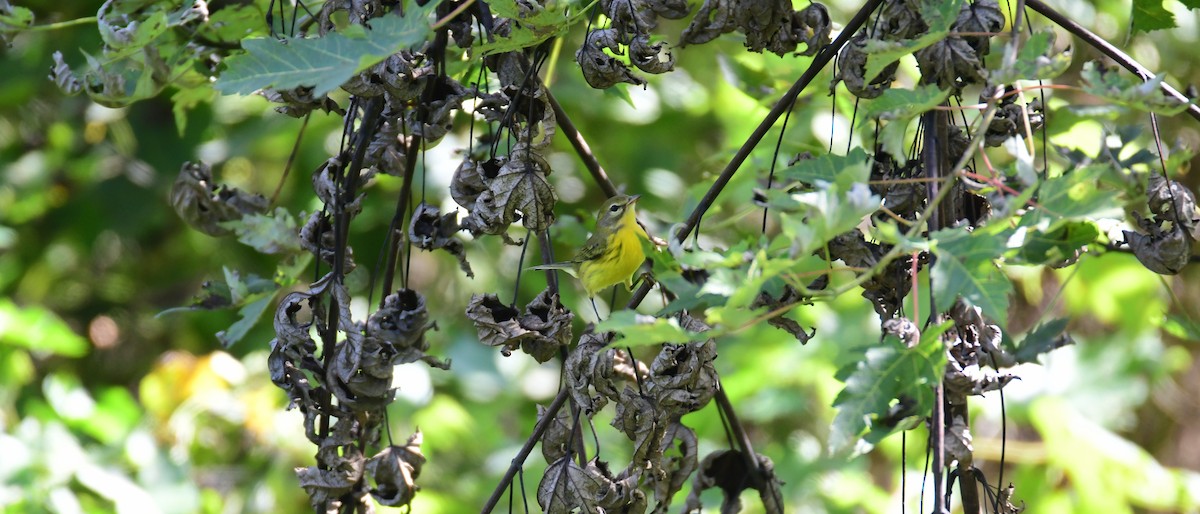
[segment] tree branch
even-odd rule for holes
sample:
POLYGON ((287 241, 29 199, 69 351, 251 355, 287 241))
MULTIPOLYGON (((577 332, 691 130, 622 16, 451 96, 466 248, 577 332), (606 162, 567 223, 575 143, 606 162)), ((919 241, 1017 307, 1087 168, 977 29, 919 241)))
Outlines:
MULTIPOLYGON (((742 145, 686 220, 682 229, 676 233, 676 240, 680 242, 685 241, 726 185, 773 125, 793 104, 798 95, 809 85, 816 76, 837 54, 880 4, 883 0, 868 0, 865 4, 846 25, 837 38, 818 53, 805 71, 779 100, 742 145)), ((634 292, 628 304, 628 308, 635 308, 645 297, 651 288, 651 284, 646 282, 634 292)))
POLYGON ((784 512, 782 504, 782 495, 778 487, 779 483, 775 478, 773 473, 768 474, 759 462, 748 435, 736 416, 735 410, 724 391, 723 385, 719 384, 715 397, 719 409, 723 411, 735 437, 748 469, 757 471, 754 480, 759 486, 758 491, 765 510, 768 514, 780 514, 784 512))
POLYGON ((593 178, 609 198, 619 194, 617 189, 608 177, 605 171, 601 166, 592 152, 589 146, 556 99, 550 92, 548 88, 543 87, 556 118, 558 126, 571 144, 593 178))
MULTIPOLYGON (((1154 73, 1114 46, 1086 28, 1071 20, 1039 0, 1026 0, 1026 4, 1035 11, 1067 30, 1118 63, 1127 70, 1147 81, 1154 77, 1154 73)), ((1159 85, 1164 93, 1181 101, 1189 104, 1186 112, 1193 118, 1200 122, 1200 106, 1193 103, 1184 95, 1164 81, 1159 85)))
POLYGON ((494 509, 525 460, 532 451, 533 447, 537 444, 551 422, 556 418, 557 412, 566 401, 569 395, 566 386, 560 388, 557 396, 544 412, 541 420, 536 424, 532 433, 516 456, 515 456, 506 472, 483 507, 481 514, 488 514, 494 509))

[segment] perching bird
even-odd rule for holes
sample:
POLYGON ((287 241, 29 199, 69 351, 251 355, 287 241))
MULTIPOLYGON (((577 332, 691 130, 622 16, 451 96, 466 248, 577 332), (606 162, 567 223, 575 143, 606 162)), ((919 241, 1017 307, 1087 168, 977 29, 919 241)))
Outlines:
POLYGON ((632 275, 646 259, 641 240, 650 238, 636 220, 635 204, 640 196, 617 195, 609 199, 598 212, 595 231, 571 260, 531 267, 538 270, 553 269, 563 269, 580 280, 588 296, 593 297, 602 290, 623 281, 628 288, 632 288, 632 275))

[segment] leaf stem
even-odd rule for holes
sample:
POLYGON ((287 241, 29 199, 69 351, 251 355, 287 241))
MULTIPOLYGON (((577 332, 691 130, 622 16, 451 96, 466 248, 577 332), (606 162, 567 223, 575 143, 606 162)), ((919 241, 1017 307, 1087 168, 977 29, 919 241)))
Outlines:
POLYGON ((98 22, 98 16, 91 16, 76 19, 26 27, 16 32, 41 32, 73 27, 79 25, 94 24, 98 22))
POLYGON ((575 150, 594 180, 601 188, 608 198, 618 195, 617 189, 601 166, 585 140, 564 110, 547 87, 545 93, 554 113, 559 128, 575 150))
POLYGON ((481 511, 481 514, 489 514, 494 508, 518 471, 522 468, 523 464, 550 424, 556 417, 558 412, 568 398, 568 391, 567 387, 561 387, 556 397, 543 413, 542 418, 535 426, 533 431, 513 460, 481 511))
MULTIPOLYGON (((1154 77, 1153 73, 1129 56, 1099 36, 1058 12, 1040 0, 1025 0, 1026 4, 1035 11, 1073 34, 1145 81, 1149 80, 1154 77)), ((1184 95, 1164 81, 1160 85, 1161 90, 1166 94, 1180 101, 1189 104, 1186 112, 1193 118, 1200 122, 1200 105, 1193 103, 1184 95)))

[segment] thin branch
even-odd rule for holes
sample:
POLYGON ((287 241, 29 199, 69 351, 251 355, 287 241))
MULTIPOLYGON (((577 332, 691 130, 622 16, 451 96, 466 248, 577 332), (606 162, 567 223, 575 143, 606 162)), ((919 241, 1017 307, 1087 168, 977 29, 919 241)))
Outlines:
MULTIPOLYGON (((805 71, 783 95, 742 145, 686 220, 681 230, 675 233, 676 240, 682 243, 697 226, 703 216, 749 155, 779 118, 791 107, 798 96, 815 78, 818 73, 832 60, 853 35, 867 20, 872 12, 881 4, 883 0, 868 0, 865 4, 846 25, 837 38, 818 53, 805 71)), ((628 304, 628 308, 635 308, 645 298, 652 286, 647 282, 634 292, 628 304)))
POLYGON ((548 100, 554 112, 558 127, 566 137, 595 181, 609 198, 619 194, 615 186, 608 177, 605 171, 601 166, 592 152, 589 146, 570 119, 568 115, 548 89, 544 88, 548 100))
POLYGON ((543 413, 542 418, 535 426, 533 431, 521 449, 513 459, 509 467, 482 509, 481 514, 489 514, 494 508, 518 471, 522 468, 523 464, 550 424, 557 417, 557 412, 566 401, 569 395, 566 387, 562 387, 553 401, 543 413))
MULTIPOLYGON (((1026 0, 1026 4, 1035 11, 1064 28, 1119 64, 1126 69, 1147 81, 1154 77, 1154 73, 1102 38, 1052 8, 1039 0, 1026 0)), ((1195 104, 1188 98, 1163 80, 1159 85, 1163 92, 1172 97, 1189 105, 1187 111, 1190 116, 1200 122, 1200 105, 1195 104)))
POLYGON ((782 500, 782 495, 778 488, 778 483, 774 478, 773 474, 769 476, 759 462, 748 435, 736 416, 735 410, 725 393, 723 386, 719 384, 715 397, 717 405, 728 421, 740 450, 746 463, 747 469, 757 470, 756 477, 751 478, 757 483, 759 493, 764 509, 768 514, 783 513, 782 500))
POLYGON ((29 26, 21 29, 16 32, 39 32, 56 30, 80 25, 93 24, 98 22, 98 16, 85 17, 57 22, 40 25, 29 26))

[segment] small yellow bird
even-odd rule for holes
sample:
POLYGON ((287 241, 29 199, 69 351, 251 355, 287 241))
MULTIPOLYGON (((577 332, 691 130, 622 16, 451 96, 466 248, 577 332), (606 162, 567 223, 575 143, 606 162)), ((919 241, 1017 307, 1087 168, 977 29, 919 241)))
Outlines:
POLYGON ((632 288, 632 275, 646 259, 641 240, 650 238, 636 220, 635 204, 641 195, 618 195, 609 199, 598 212, 595 231, 570 261, 531 267, 536 270, 559 269, 566 271, 580 280, 588 296, 593 297, 602 290, 623 281, 628 288, 632 288))

